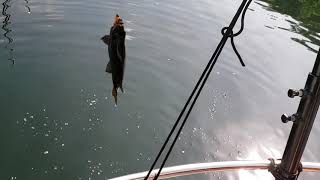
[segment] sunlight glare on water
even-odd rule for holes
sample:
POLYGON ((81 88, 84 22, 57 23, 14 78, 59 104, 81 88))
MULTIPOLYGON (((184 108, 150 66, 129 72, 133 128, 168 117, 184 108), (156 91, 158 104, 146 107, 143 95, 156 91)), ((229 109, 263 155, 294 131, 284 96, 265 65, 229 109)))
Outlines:
MULTIPOLYGON (((275 178, 267 171, 265 170, 248 171, 246 170, 241 170, 238 172, 239 178, 239 180, 257 180, 255 179, 264 180, 271 180, 275 178)), ((238 160, 267 160, 260 156, 261 153, 256 149, 251 149, 251 151, 249 147, 247 148, 249 149, 248 153, 245 158, 238 158, 238 160)), ((270 148, 266 148, 269 146, 265 145, 262 149, 263 153, 270 157, 281 157, 281 152, 280 152, 276 149, 270 148)))

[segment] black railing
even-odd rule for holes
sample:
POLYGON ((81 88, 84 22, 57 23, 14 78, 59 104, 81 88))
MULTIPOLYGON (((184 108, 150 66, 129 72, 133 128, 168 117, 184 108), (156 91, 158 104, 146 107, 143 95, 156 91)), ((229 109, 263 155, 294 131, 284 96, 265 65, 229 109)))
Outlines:
POLYGON ((300 96, 301 100, 298 109, 296 113, 290 116, 284 114, 281 118, 283 122, 293 121, 293 124, 280 165, 273 168, 272 173, 276 180, 293 180, 297 179, 302 169, 300 161, 308 140, 317 113, 319 108, 320 102, 320 50, 319 50, 312 72, 308 76, 304 89, 296 90, 289 89, 288 96, 292 98, 296 96, 300 96))

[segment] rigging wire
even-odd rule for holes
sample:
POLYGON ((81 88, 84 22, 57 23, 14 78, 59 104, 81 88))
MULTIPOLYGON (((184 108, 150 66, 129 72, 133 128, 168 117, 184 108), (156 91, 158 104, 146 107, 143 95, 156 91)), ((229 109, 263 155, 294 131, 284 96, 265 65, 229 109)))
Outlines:
POLYGON ((206 82, 214 66, 217 61, 220 54, 228 38, 230 37, 232 47, 236 54, 242 66, 245 66, 242 59, 235 46, 234 43, 233 37, 238 36, 243 31, 244 27, 244 20, 245 14, 252 0, 246 1, 248 0, 243 0, 240 6, 228 27, 224 27, 221 31, 223 36, 216 49, 205 68, 200 77, 197 83, 179 115, 175 123, 165 141, 155 159, 148 173, 144 179, 147 180, 168 143, 173 133, 177 127, 183 115, 194 95, 200 84, 201 83, 200 89, 198 90, 196 95, 192 102, 184 119, 165 157, 160 167, 158 172, 154 178, 154 180, 157 180, 176 142, 188 118, 190 113, 206 82), (241 13, 242 11, 241 24, 241 29, 236 33, 234 35, 232 30, 236 23, 241 13))

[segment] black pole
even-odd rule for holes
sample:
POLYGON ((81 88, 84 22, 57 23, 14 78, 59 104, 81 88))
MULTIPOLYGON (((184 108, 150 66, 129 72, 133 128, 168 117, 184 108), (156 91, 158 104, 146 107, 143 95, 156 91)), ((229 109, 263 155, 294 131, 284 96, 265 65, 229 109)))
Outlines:
POLYGON ((302 167, 300 161, 305 148, 317 113, 320 103, 320 50, 319 50, 312 72, 308 76, 305 86, 305 88, 297 91, 289 89, 288 96, 292 98, 295 96, 300 96, 301 100, 298 108, 297 113, 290 116, 284 114, 281 118, 283 122, 293 121, 293 124, 280 165, 277 168, 276 166, 272 172, 276 180, 293 180, 297 179, 299 174, 302 170, 302 167))

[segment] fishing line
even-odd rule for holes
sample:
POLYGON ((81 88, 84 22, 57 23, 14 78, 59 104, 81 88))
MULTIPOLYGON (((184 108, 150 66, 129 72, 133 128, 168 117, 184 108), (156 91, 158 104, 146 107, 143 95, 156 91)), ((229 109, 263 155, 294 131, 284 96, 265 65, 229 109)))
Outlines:
POLYGON ((190 103, 196 91, 197 93, 191 104, 189 109, 170 147, 154 179, 157 180, 176 142, 188 118, 190 113, 206 82, 225 44, 229 37, 230 37, 233 49, 237 55, 242 66, 245 66, 240 55, 235 47, 233 37, 237 36, 243 31, 244 25, 244 19, 246 11, 252 0, 246 1, 248 0, 243 0, 240 6, 228 27, 224 27, 221 31, 223 36, 216 49, 205 68, 200 77, 197 83, 179 115, 175 123, 165 141, 155 159, 148 172, 148 173, 144 179, 147 180, 168 143, 171 137, 177 126, 181 120, 182 116, 190 103), (241 24, 241 28, 237 33, 233 34, 232 28, 233 29, 241 13, 242 11, 241 24), (200 83, 201 83, 200 89, 197 91, 199 87, 200 83))

